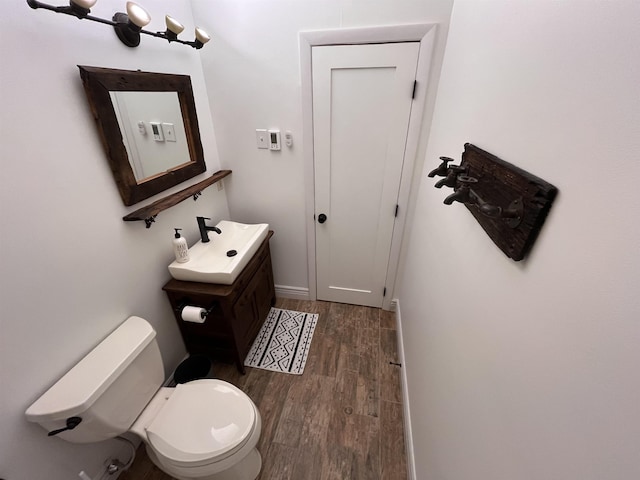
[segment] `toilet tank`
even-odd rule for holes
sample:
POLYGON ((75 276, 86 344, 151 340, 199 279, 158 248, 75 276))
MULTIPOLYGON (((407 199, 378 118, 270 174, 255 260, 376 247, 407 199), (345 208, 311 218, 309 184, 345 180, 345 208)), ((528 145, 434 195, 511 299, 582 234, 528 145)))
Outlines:
POLYGON ((92 443, 115 437, 127 431, 150 400, 164 382, 164 371, 155 331, 147 321, 139 317, 131 316, 99 344, 27 409, 25 415, 28 420, 39 424, 49 432, 64 428, 69 417, 81 417, 80 423, 73 429, 60 432, 55 435, 72 443, 92 443))

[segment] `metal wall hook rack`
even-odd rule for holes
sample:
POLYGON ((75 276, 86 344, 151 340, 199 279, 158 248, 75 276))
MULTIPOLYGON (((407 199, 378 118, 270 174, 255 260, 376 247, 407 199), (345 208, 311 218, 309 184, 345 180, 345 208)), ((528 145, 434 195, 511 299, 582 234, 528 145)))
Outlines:
POLYGON ((435 188, 448 187, 455 191, 444 199, 445 204, 450 205, 456 202, 463 203, 494 242, 506 255, 517 261, 523 259, 530 250, 542 226, 557 192, 557 188, 545 181, 467 142, 460 165, 450 165, 453 159, 449 157, 440 157, 442 163, 427 175, 444 177, 435 184, 435 188))

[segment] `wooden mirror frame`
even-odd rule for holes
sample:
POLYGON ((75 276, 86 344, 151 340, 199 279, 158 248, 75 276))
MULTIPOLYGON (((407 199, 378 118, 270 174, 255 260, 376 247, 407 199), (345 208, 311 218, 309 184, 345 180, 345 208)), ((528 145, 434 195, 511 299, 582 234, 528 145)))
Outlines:
POLYGON ((124 204, 130 206, 206 171, 206 166, 200 137, 195 105, 190 77, 186 75, 167 74, 113 69, 78 65, 86 94, 103 145, 107 154, 108 162, 124 204), (188 160, 172 169, 137 182, 124 143, 110 94, 114 91, 167 92, 176 92, 179 100, 190 156, 188 160))

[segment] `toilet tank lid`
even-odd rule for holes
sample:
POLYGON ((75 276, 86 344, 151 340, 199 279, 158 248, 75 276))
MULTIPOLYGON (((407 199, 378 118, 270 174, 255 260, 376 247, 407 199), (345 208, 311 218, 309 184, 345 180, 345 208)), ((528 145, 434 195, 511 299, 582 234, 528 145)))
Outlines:
POLYGON ((155 337, 156 332, 147 321, 139 317, 131 316, 92 350, 25 411, 26 418, 30 421, 37 422, 55 421, 79 414, 89 408, 95 401, 114 381, 122 372, 155 337))

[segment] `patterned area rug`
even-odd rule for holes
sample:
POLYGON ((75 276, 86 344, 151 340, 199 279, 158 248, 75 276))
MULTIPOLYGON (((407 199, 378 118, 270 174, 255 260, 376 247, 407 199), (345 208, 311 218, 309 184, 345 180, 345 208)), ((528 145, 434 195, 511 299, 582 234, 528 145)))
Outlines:
POLYGON ((285 373, 301 375, 303 371, 319 314, 300 312, 275 308, 271 309, 244 362, 246 366, 285 373))

